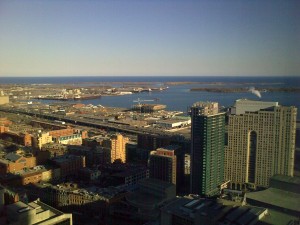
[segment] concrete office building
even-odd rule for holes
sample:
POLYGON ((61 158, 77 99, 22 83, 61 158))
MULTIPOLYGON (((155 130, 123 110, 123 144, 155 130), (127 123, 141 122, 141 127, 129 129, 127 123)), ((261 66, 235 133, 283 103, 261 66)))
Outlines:
POLYGON ((105 147, 111 149, 110 154, 111 163, 112 163, 116 160, 119 160, 124 163, 126 162, 126 145, 129 141, 129 139, 128 138, 121 135, 122 134, 116 134, 118 135, 114 135, 109 139, 103 141, 103 147, 105 147))
POLYGON ((37 133, 36 134, 32 136, 32 145, 33 147, 38 149, 41 150, 43 145, 44 145, 48 143, 52 143, 53 142, 52 140, 52 136, 49 135, 49 132, 46 132, 44 133, 39 132, 37 133))
POLYGON ((148 164, 150 169, 150 178, 154 178, 172 183, 176 185, 176 174, 177 170, 176 165, 177 158, 174 152, 175 151, 168 151, 170 150, 160 148, 160 149, 155 150, 150 152, 149 160, 148 164))
POLYGON ((225 113, 219 113, 218 107, 218 103, 212 102, 196 102, 191 108, 191 120, 192 118, 191 134, 191 193, 206 196, 211 196, 219 193, 219 187, 224 181, 224 148, 225 126, 225 113))
POLYGON ((294 107, 279 106, 276 102, 273 103, 257 101, 256 105, 254 101, 243 100, 241 105, 239 105, 242 100, 238 100, 235 106, 235 112, 240 112, 243 114, 234 114, 234 110, 228 118, 228 143, 225 149, 225 179, 231 181, 231 188, 241 190, 247 187, 254 189, 258 186, 265 187, 269 187, 269 178, 276 174, 293 176, 294 166, 295 137, 296 131, 296 119, 297 109, 294 107), (260 106, 261 108, 254 107, 256 111, 253 112, 250 110, 253 105, 260 106))
POLYGON ((38 200, 31 202, 27 204, 21 201, 6 206, 6 210, 7 218, 4 224, 27 225, 39 224, 50 225, 72 225, 72 214, 66 214, 42 202, 38 200))

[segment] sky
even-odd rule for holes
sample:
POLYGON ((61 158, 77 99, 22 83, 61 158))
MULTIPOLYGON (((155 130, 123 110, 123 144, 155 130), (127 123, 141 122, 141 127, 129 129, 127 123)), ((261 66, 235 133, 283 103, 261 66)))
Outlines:
POLYGON ((227 76, 231 75, 244 76, 300 76, 300 1, 284 0, 228 0, 196 1, 184 0, 106 0, 0 0, 0 76, 47 76, 112 75, 157 76, 168 75, 227 76))

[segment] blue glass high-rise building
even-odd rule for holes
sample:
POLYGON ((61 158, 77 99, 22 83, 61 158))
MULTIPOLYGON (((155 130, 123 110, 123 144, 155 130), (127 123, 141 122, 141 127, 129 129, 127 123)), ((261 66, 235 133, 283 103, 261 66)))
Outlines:
POLYGON ((225 133, 225 113, 219 113, 218 107, 218 103, 210 102, 196 102, 191 108, 191 117, 192 121, 191 132, 191 176, 190 185, 192 194, 198 194, 202 196, 212 196, 218 194, 220 190, 220 186, 224 181, 224 155, 225 133))

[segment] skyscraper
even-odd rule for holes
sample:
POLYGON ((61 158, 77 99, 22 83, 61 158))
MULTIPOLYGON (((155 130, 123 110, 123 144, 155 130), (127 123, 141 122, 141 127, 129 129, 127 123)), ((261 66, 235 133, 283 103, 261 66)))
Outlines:
POLYGON ((218 103, 212 102, 196 102, 191 108, 191 117, 192 121, 191 134, 191 193, 206 196, 211 196, 217 194, 219 191, 219 187, 224 181, 224 148, 225 126, 225 113, 219 113, 218 107, 218 103))
POLYGON ((277 102, 268 102, 244 100, 237 100, 231 114, 228 119, 228 144, 225 148, 225 178, 231 181, 231 188, 235 189, 256 188, 257 186, 264 187, 268 187, 270 177, 277 174, 293 176, 295 143, 296 123, 297 108, 293 107, 280 106, 277 102))

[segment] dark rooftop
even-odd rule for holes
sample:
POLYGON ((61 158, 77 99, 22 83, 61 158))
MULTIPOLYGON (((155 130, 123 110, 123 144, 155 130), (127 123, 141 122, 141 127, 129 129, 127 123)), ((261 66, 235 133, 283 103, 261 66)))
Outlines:
POLYGON ((300 185, 300 178, 298 177, 293 177, 281 175, 274 175, 271 179, 273 180, 277 180, 282 182, 295 184, 300 185))
POLYGON ((268 188, 270 189, 255 192, 247 193, 247 199, 251 199, 260 202, 288 209, 300 212, 300 203, 299 198, 300 200, 300 194, 295 193, 282 190, 274 188, 268 188))
POLYGON ((15 153, 8 153, 5 157, 6 159, 10 161, 15 162, 22 157, 22 156, 15 153))

